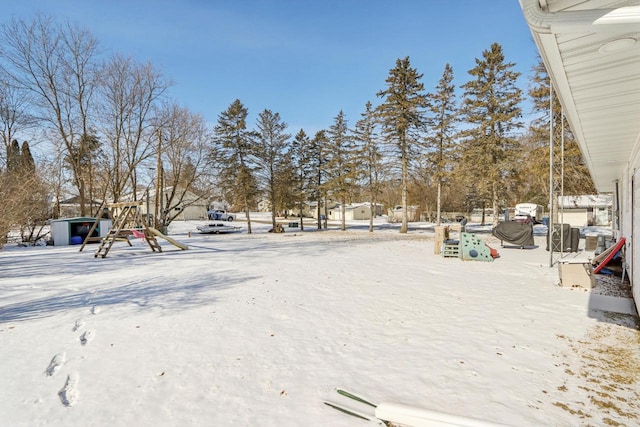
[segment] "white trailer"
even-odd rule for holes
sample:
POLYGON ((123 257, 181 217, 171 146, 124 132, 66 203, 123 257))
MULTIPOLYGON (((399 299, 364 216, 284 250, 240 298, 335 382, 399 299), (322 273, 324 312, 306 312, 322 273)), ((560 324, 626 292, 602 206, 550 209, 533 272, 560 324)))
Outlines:
POLYGON ((543 212, 544 214, 543 206, 538 204, 530 203, 519 203, 521 204, 516 204, 515 209, 515 216, 524 216, 529 215, 534 221, 538 223, 542 222, 543 212))

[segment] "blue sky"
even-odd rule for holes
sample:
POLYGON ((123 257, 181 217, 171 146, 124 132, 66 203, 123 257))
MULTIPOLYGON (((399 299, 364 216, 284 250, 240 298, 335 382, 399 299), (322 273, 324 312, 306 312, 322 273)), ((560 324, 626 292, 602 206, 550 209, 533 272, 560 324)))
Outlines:
MULTIPOLYGON (((398 58, 409 56, 413 67, 422 73, 426 91, 432 91, 440 78, 446 63, 452 64, 457 87, 469 80, 467 71, 475 66, 475 60, 495 42, 502 44, 507 62, 514 62, 521 75, 519 86, 526 91, 532 67, 537 60, 537 52, 517 0, 386 0, 72 0, 25 0, 3 3, 3 19, 18 18, 30 19, 37 11, 77 23, 89 29, 100 42, 105 54, 118 53, 152 63, 175 82, 169 94, 177 103, 201 114, 211 123, 237 98, 249 109, 249 126, 253 125, 258 114, 266 108, 279 113, 293 135, 302 127, 309 135, 329 126, 339 111, 343 110, 351 127, 359 119, 367 101, 378 104, 376 93, 385 88, 385 79, 398 58)), ((525 121, 529 116, 529 108, 524 105, 525 121)))

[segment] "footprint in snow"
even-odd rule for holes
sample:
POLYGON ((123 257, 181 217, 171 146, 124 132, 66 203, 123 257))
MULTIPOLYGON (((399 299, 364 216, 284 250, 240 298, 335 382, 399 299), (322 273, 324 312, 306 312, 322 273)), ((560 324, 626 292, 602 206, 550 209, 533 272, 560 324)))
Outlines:
POLYGON ((84 321, 80 319, 77 319, 75 323, 73 328, 72 329, 73 332, 75 332, 77 331, 85 325, 84 321))
POLYGON ((59 397, 61 401, 64 406, 71 406, 75 404, 77 400, 78 396, 78 373, 73 373, 68 376, 64 386, 58 393, 59 397))
POLYGON ((96 306, 92 306, 91 310, 91 314, 96 315, 100 313, 101 309, 100 307, 96 306))
POLYGON ((61 352, 63 353, 56 354, 51 360, 45 372, 47 376, 52 376, 56 374, 64 364, 66 360, 66 352, 61 352))
POLYGON ((94 338, 95 334, 93 330, 87 330, 79 338, 82 345, 85 345, 94 338))

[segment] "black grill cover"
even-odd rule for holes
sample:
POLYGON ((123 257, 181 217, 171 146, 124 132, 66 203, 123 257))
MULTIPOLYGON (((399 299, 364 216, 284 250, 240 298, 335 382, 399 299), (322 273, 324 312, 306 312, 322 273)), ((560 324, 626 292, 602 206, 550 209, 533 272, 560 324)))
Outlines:
POLYGON ((492 231, 493 235, 502 241, 506 241, 518 246, 534 246, 533 227, 531 224, 525 224, 513 221, 505 221, 499 223, 492 231))

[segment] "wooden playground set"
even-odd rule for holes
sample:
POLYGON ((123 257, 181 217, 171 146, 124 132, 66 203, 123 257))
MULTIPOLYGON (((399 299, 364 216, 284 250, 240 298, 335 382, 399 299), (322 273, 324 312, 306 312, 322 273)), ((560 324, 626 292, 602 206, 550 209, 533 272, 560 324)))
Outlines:
POLYGON ((92 227, 83 241, 80 251, 84 249, 87 243, 96 242, 101 243, 93 256, 97 257, 105 258, 116 241, 126 242, 130 246, 132 246, 129 237, 132 236, 144 239, 153 252, 162 252, 162 249, 156 238, 158 237, 183 250, 187 250, 188 246, 173 239, 167 236, 155 228, 150 226, 143 219, 140 209, 142 205, 143 201, 137 201, 133 202, 123 202, 106 204, 99 210, 92 227), (104 237, 92 237, 98 225, 101 218, 109 218, 112 222, 112 227, 104 237))

